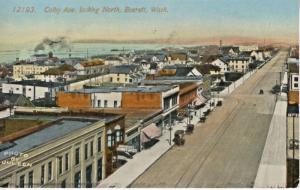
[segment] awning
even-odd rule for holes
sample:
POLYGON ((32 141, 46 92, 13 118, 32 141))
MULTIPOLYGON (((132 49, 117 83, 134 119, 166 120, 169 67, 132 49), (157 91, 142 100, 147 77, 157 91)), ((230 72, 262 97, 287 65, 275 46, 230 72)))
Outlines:
POLYGON ((151 124, 146 127, 142 129, 141 134, 141 143, 144 143, 156 138, 160 137, 161 135, 161 130, 160 128, 156 126, 157 125, 153 123, 151 124))
POLYGON ((200 95, 199 94, 196 100, 195 99, 195 104, 194 105, 196 106, 200 106, 204 104, 208 101, 207 99, 200 95))

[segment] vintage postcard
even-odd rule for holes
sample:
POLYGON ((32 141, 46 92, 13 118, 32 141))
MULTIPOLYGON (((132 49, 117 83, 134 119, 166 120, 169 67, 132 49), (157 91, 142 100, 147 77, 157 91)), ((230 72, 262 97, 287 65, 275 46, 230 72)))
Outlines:
POLYGON ((0 188, 278 188, 299 187, 299 0, 9 0, 1 0, 0 6, 0 188))

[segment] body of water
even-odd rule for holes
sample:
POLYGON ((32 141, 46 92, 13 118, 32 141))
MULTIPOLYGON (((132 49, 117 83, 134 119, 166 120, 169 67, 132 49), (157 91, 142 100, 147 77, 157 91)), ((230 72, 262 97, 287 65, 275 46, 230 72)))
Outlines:
MULTIPOLYGON (((4 48, 0 48, 0 63, 10 63, 14 62, 17 58, 25 60, 30 58, 30 56, 36 53, 44 53, 48 54, 49 51, 52 51, 54 55, 59 58, 64 58, 69 57, 69 54, 71 54, 71 57, 80 57, 84 58, 88 56, 89 57, 96 55, 111 54, 115 54, 132 52, 135 50, 158 50, 165 47, 170 47, 169 45, 153 44, 119 44, 113 43, 115 44, 103 43, 73 43, 70 47, 70 49, 60 50, 52 50, 48 49, 44 51, 34 52, 34 45, 25 44, 16 46, 16 47, 8 49, 4 48), (111 51, 113 50, 120 50, 118 51, 111 51)), ((179 48, 184 46, 182 45, 172 45, 172 47, 177 47, 179 48)))

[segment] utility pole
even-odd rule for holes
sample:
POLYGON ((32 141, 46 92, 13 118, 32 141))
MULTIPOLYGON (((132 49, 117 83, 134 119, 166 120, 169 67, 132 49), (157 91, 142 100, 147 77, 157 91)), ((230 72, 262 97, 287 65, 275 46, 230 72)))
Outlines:
POLYGON ((170 131, 169 136, 169 145, 171 145, 172 133, 171 134, 172 129, 171 122, 171 114, 170 112, 169 119, 169 133, 170 131))
POLYGON ((294 187, 294 171, 295 165, 294 164, 295 160, 294 162, 295 156, 295 147, 294 132, 294 122, 295 116, 293 113, 293 136, 292 134, 293 138, 292 142, 293 144, 293 153, 292 168, 292 184, 294 187))

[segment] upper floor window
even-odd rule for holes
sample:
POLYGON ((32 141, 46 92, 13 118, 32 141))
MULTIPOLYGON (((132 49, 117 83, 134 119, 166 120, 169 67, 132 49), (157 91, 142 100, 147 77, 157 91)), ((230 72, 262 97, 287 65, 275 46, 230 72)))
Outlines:
POLYGON ((110 147, 114 146, 114 142, 113 135, 111 130, 108 130, 107 133, 107 146, 110 147))
POLYGON ((123 139, 123 138, 122 134, 123 136, 120 125, 117 125, 115 128, 116 139, 116 143, 118 143, 122 141, 123 139))

